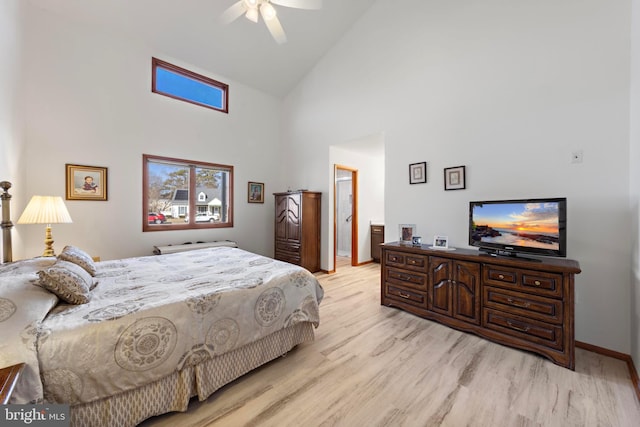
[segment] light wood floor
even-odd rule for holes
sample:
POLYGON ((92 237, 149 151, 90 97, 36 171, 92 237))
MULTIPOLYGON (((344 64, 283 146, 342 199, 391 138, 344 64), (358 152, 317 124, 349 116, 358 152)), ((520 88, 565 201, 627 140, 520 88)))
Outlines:
POLYGON ((321 323, 314 342, 301 345, 288 354, 248 374, 217 392, 204 402, 192 401, 187 413, 170 414, 145 421, 145 426, 487 426, 595 426, 640 427, 640 406, 635 395, 625 362, 580 349, 576 350, 576 372, 562 368, 539 356, 508 348, 380 304, 379 264, 356 267, 341 263, 335 275, 317 274, 325 290, 325 298, 321 305, 321 323))

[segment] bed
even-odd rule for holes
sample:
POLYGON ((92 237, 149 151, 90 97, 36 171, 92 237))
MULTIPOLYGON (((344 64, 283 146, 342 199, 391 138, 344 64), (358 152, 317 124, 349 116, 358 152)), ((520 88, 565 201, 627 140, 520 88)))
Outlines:
MULTIPOLYGON (((223 246, 166 254, 92 263, 83 258, 77 263, 65 258, 42 257, 0 264, 0 367, 22 362, 27 364, 12 397, 12 403, 65 403, 70 405, 71 424, 86 426, 133 426, 152 416, 174 411, 185 411, 192 396, 204 400, 224 385, 265 363, 286 353, 297 345, 314 339, 314 328, 319 325, 319 305, 323 297, 323 290, 314 276, 305 269, 236 248, 223 246), (71 304, 64 293, 57 295, 44 287, 51 272, 78 276, 87 299, 85 303, 71 304)), ((86 255, 79 248, 67 247, 60 256, 66 253, 86 255)))

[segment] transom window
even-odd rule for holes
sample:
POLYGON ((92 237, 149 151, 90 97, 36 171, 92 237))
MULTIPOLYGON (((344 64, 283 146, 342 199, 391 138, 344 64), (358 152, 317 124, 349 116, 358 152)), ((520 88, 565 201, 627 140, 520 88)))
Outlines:
POLYGON ((233 226, 233 166, 170 158, 143 154, 143 231, 176 230, 200 228, 220 228, 233 226))
POLYGON ((223 112, 228 113, 228 85, 207 77, 163 61, 156 58, 152 58, 152 92, 167 96, 176 99, 191 103, 223 112))

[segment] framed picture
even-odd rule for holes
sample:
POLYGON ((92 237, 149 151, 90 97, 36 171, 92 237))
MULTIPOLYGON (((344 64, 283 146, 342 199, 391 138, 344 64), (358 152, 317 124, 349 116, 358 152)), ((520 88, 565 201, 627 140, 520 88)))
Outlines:
POLYGON ((248 182, 248 203, 264 203, 264 183, 252 182, 248 182))
POLYGON ((416 233, 416 224, 399 224, 399 239, 400 243, 412 245, 413 237, 416 233))
POLYGON ((448 236, 444 236, 436 235, 434 238, 433 243, 433 247, 437 249, 448 249, 448 236))
POLYGON ((421 162, 419 163, 414 163, 409 165, 409 184, 427 183, 426 168, 426 162, 421 162))
POLYGON ((444 190, 454 190, 465 189, 466 184, 465 181, 465 166, 456 166, 458 167, 444 168, 444 190))
POLYGON ((66 200, 82 200, 107 201, 108 190, 107 173, 107 167, 87 166, 71 164, 66 164, 66 200))

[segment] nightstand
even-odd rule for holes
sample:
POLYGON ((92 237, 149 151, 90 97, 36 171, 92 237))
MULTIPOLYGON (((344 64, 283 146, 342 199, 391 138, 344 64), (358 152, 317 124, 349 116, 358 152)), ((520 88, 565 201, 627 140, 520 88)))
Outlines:
POLYGON ((0 369, 0 404, 8 404, 10 398, 16 384, 23 369, 25 365, 24 363, 17 364, 7 367, 0 369))

